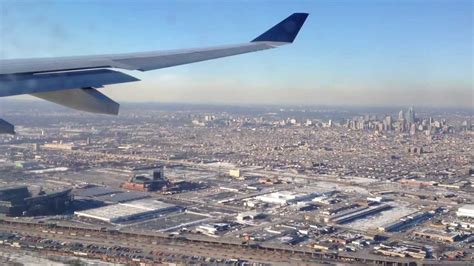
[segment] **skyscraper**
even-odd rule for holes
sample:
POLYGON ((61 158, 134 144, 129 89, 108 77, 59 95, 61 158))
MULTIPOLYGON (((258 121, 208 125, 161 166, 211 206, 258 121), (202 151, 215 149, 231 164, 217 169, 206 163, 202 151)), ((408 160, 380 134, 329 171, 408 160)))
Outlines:
POLYGON ((415 113, 414 108, 412 105, 408 110, 407 114, 406 115, 406 120, 409 125, 410 125, 415 122, 415 113))
POLYGON ((400 110, 399 114, 398 115, 398 120, 404 120, 405 118, 405 116, 403 110, 400 110))
POLYGON ((405 122, 406 123, 404 111, 402 110, 401 109, 398 115, 397 126, 399 132, 405 132, 406 126, 405 122))
POLYGON ((391 115, 389 115, 385 117, 385 119, 384 123, 386 126, 386 130, 392 130, 392 124, 393 124, 391 115))

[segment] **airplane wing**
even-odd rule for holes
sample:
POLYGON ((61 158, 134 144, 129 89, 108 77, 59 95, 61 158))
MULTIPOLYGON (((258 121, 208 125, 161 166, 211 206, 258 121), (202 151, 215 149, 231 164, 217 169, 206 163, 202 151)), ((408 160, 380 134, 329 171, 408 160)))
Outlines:
MULTIPOLYGON (((138 81, 138 79, 126 74, 110 69, 118 69, 146 71, 197 62, 274 48, 287 44, 292 43, 307 18, 308 13, 294 13, 276 25, 248 43, 204 48, 119 54, 49 58, 15 59, 0 60, 0 97, 10 96, 22 94, 28 94, 72 108, 84 111, 108 114, 117 114, 119 105, 95 89, 107 85, 138 81)), ((8 123, 0 119, 0 133, 2 133, 2 123, 8 123)), ((6 131, 11 132, 10 127, 6 131)))

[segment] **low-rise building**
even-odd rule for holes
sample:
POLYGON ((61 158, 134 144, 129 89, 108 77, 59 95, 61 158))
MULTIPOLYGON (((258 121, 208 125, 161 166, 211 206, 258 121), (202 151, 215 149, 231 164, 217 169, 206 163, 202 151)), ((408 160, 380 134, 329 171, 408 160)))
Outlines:
POLYGON ((248 212, 243 212, 238 214, 236 218, 237 218, 238 221, 242 221, 258 219, 263 218, 265 215, 263 213, 255 211, 246 211, 248 212))
POLYGON ((466 204, 459 208, 456 214, 460 217, 465 217, 474 218, 474 204, 466 204))
POLYGON ((83 211, 77 211, 73 213, 77 216, 80 217, 90 218, 111 223, 119 223, 129 221, 131 220, 144 219, 160 216, 169 213, 183 210, 183 208, 179 206, 162 202, 154 199, 141 199, 143 200, 138 200, 101 207, 83 211))
POLYGON ((263 202, 282 205, 286 205, 295 203, 299 201, 311 200, 312 199, 317 196, 316 194, 312 193, 304 194, 300 194, 289 191, 278 191, 280 192, 275 192, 268 194, 261 195, 256 197, 256 199, 261 201, 263 202))
POLYGON ((421 230, 413 232, 413 235, 417 237, 438 241, 451 243, 459 240, 463 237, 462 236, 459 232, 448 232, 440 230, 430 229, 423 229, 425 230, 421 230))

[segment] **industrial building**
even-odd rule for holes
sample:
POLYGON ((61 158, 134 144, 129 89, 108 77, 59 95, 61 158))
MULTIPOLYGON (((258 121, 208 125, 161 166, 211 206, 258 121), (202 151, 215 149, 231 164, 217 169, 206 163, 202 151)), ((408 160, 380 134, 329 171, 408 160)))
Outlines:
POLYGON ((286 205, 295 203, 299 201, 303 201, 310 200, 316 197, 318 194, 313 193, 303 194, 298 194, 293 192, 287 191, 278 191, 280 192, 275 192, 268 194, 261 195, 256 197, 257 200, 267 203, 283 205, 286 205))
POLYGON ((228 223, 214 223, 212 224, 207 224, 199 225, 196 229, 196 231, 210 236, 214 236, 222 232, 229 230, 230 226, 228 223))
POLYGON ((0 188, 0 213, 10 216, 27 216, 44 215, 59 214, 71 209, 73 202, 73 197, 70 195, 71 189, 67 189, 48 193, 41 191, 36 195, 32 195, 26 186, 16 186, 14 187, 8 187, 0 188))
POLYGON ((367 206, 361 207, 347 211, 337 215, 332 216, 329 220, 333 222, 333 223, 342 224, 346 223, 372 215, 388 209, 393 208, 389 205, 385 204, 381 205, 380 205, 368 207, 367 206))
POLYGON ((435 229, 426 228, 418 231, 414 231, 413 234, 416 237, 434 240, 437 241, 452 243, 456 241, 458 241, 462 238, 462 234, 458 232, 448 232, 443 230, 439 230, 435 229))
POLYGON ((121 187, 125 189, 141 191, 145 191, 145 192, 162 190, 170 185, 169 181, 164 177, 164 172, 162 167, 157 169, 153 170, 151 174, 147 173, 134 174, 127 182, 122 183, 121 187))
POLYGON ((415 245, 402 244, 393 246, 385 245, 381 244, 380 246, 374 248, 374 253, 377 254, 394 257, 399 257, 403 258, 406 257, 410 257, 418 259, 423 259, 426 257, 427 253, 423 248, 424 247, 413 246, 415 245))
POLYGON ((185 209, 176 205, 166 203, 152 199, 143 199, 128 202, 126 203, 120 203, 83 211, 76 211, 74 214, 78 217, 90 218, 110 223, 121 223, 133 220, 147 219, 164 215, 173 212, 183 211, 185 209))
POLYGON ((413 227, 433 217, 434 213, 432 212, 417 212, 419 213, 412 214, 402 218, 399 220, 382 227, 378 227, 380 231, 389 232, 396 232, 407 229, 408 228, 413 227))
POLYGON ((463 206, 459 208, 456 214, 458 215, 456 216, 463 217, 474 218, 474 204, 466 204, 468 205, 463 205, 463 206))
POLYGON ((237 220, 241 222, 251 220, 264 218, 265 216, 265 214, 261 212, 258 212, 254 210, 250 211, 248 211, 239 213, 236 218, 237 218, 237 220))

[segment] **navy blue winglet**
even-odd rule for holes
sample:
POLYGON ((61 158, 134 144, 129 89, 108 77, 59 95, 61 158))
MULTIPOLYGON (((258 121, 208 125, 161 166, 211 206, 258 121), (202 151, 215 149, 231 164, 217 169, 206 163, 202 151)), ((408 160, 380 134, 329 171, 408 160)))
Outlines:
POLYGON ((254 42, 262 42, 266 41, 273 42, 281 42, 292 43, 305 21, 308 16, 308 13, 294 13, 288 17, 264 33, 251 41, 254 42))

